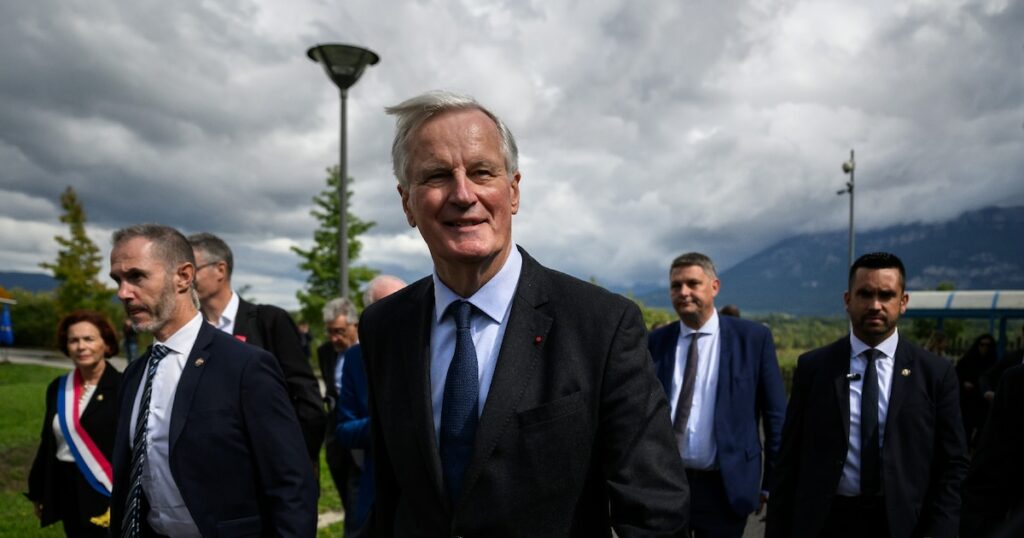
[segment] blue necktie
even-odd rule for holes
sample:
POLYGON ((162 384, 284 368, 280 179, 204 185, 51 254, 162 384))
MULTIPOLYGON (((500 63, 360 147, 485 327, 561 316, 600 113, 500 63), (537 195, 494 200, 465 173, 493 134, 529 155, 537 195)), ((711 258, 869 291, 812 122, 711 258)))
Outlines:
POLYGON ((448 307, 448 312, 454 314, 457 330, 455 352, 447 373, 444 390, 440 427, 440 456, 444 482, 449 498, 453 505, 458 500, 467 466, 471 457, 478 419, 479 382, 477 357, 470 328, 472 305, 465 301, 459 301, 448 307))
POLYGON ((881 477, 880 452, 878 415, 879 393, 876 362, 883 354, 879 351, 872 348, 864 353, 867 361, 862 387, 861 408, 861 494, 865 496, 874 496, 879 494, 881 477))
POLYGON ((132 454, 129 481, 130 487, 126 501, 126 507, 122 522, 122 528, 121 537, 126 538, 136 538, 141 536, 141 520, 142 474, 146 459, 147 437, 146 428, 150 412, 150 403, 152 391, 152 382, 158 366, 161 360, 166 357, 170 350, 165 346, 156 343, 152 349, 150 354, 142 397, 139 404, 137 420, 133 437, 132 454))

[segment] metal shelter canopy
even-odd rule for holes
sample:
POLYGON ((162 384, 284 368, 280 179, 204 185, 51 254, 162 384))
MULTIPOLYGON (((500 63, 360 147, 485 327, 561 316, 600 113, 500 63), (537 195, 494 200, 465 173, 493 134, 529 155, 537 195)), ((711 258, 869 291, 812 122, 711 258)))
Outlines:
POLYGON ((995 321, 999 319, 998 356, 1003 357, 1007 340, 1006 327, 1008 319, 1024 319, 1024 290, 976 290, 944 291, 908 291, 910 298, 904 318, 938 318, 940 327, 943 318, 980 318, 989 320, 990 332, 995 332, 995 321))

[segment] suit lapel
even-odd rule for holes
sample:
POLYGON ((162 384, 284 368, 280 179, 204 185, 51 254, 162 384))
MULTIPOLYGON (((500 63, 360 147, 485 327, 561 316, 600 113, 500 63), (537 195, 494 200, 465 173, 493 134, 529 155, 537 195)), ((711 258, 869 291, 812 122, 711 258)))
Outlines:
POLYGON ((440 459, 433 419, 433 406, 431 394, 430 363, 430 338, 434 308, 434 292, 432 279, 428 277, 419 294, 411 304, 417 305, 409 311, 407 323, 409 327, 418 327, 419 331, 410 338, 403 339, 402 346, 399 356, 409 358, 409 363, 400 369, 406 375, 405 384, 412 403, 410 407, 414 417, 413 423, 418 429, 419 448, 429 470, 437 498, 442 499, 447 503, 447 495, 444 488, 440 459))
POLYGON ((207 323, 203 322, 200 326, 199 332, 190 354, 185 363, 174 395, 168 446, 172 452, 185 424, 192 402, 195 393, 202 375, 206 368, 196 366, 196 359, 202 357, 206 363, 214 359, 207 352, 217 329, 207 323))
POLYGON ((539 265, 523 251, 522 270, 514 297, 494 374, 477 430, 472 459, 468 468, 463 488, 463 496, 470 493, 475 482, 505 429, 509 424, 527 385, 531 380, 544 354, 544 347, 553 319, 537 309, 547 301, 547 286, 539 265))
POLYGON ((114 367, 108 362, 105 367, 105 369, 88 404, 83 411, 79 420, 84 422, 99 409, 106 407, 109 403, 106 400, 112 395, 110 390, 113 383, 113 373, 109 370, 114 367))
MULTIPOLYGON (((239 304, 233 328, 232 335, 236 336, 241 335, 247 339, 243 341, 249 341, 254 333, 256 311, 253 305, 239 298, 239 304)), ((259 346, 260 344, 252 342, 248 342, 259 346)))
POLYGON ((894 422, 902 405, 906 399, 906 394, 912 388, 913 369, 913 357, 902 339, 897 342, 896 354, 894 361, 888 407, 884 428, 887 429, 889 424, 894 422), (908 375, 901 375, 904 370, 908 375))
MULTIPOLYGON (((119 403, 118 431, 127 433, 123 438, 125 448, 130 450, 129 444, 134 434, 131 427, 135 402, 150 355, 152 349, 150 346, 141 357, 131 362, 126 368, 123 374, 121 396, 119 403)), ((120 446, 120 440, 115 440, 115 447, 120 446)))
POLYGON ((840 417, 840 423, 843 427, 844 440, 849 440, 850 424, 850 381, 847 377, 850 371, 850 357, 851 349, 848 335, 834 344, 837 349, 835 353, 829 354, 831 358, 829 366, 830 370, 828 374, 833 380, 837 407, 840 417))
MULTIPOLYGON (((731 401, 732 380, 734 367, 735 339, 735 332, 731 326, 729 318, 725 316, 719 316, 719 370, 716 391, 716 398, 718 402, 731 401)), ((719 417, 723 422, 728 418, 724 412, 725 406, 716 404, 715 420, 716 424, 716 432, 725 432, 729 425, 724 422, 719 424, 719 417)))
POLYGON ((671 391, 672 381, 676 364, 676 351, 680 330, 680 322, 677 321, 672 323, 664 329, 663 337, 656 342, 656 347, 653 351, 653 357, 657 362, 656 367, 657 375, 665 391, 666 396, 671 398, 671 391))

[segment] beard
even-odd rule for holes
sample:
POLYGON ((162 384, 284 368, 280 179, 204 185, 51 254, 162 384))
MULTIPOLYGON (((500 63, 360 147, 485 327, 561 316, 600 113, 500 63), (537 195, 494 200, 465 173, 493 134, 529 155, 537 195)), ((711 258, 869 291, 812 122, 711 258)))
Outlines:
POLYGON ((173 283, 169 278, 162 292, 158 302, 152 308, 148 308, 150 315, 150 321, 136 322, 132 320, 132 326, 135 331, 139 332, 154 333, 165 327, 170 320, 175 307, 175 295, 173 283))

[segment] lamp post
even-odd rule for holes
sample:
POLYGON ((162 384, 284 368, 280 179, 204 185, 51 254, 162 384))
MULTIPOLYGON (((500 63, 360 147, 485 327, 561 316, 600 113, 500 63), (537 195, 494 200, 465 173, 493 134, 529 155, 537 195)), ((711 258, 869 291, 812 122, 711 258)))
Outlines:
POLYGON ((854 222, 854 192, 855 188, 854 177, 855 170, 854 149, 850 150, 850 158, 842 164, 842 171, 850 176, 849 180, 846 184, 846 189, 837 190, 837 195, 842 195, 848 193, 850 197, 849 222, 848 267, 852 267, 854 260, 854 243, 855 239, 854 222))
POLYGON ((311 60, 320 64, 328 76, 340 90, 341 103, 340 112, 340 147, 338 192, 339 210, 338 236, 340 295, 347 298, 349 294, 348 280, 347 193, 347 131, 346 127, 347 111, 347 94, 350 87, 355 84, 367 66, 377 64, 380 59, 378 55, 367 49, 356 46, 340 44, 319 44, 309 49, 306 54, 311 60))

